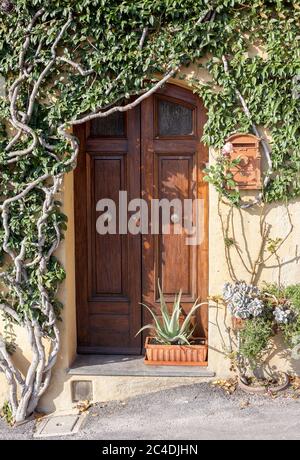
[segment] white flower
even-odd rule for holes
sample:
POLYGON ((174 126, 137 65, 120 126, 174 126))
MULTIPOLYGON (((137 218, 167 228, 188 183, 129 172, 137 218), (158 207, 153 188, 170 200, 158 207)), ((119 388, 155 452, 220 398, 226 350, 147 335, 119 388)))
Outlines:
POLYGON ((233 151, 233 144, 229 142, 228 142, 223 146, 222 150, 222 154, 225 156, 230 156, 233 151))

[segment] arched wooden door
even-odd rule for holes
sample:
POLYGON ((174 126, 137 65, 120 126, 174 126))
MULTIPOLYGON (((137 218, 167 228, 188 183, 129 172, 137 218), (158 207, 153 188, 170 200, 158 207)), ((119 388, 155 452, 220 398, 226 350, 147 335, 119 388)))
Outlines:
MULTIPOLYGON (((143 340, 141 336, 136 337, 137 331, 148 319, 139 303, 143 301, 157 309, 158 305, 157 284, 160 280, 168 302, 172 302, 177 291, 183 289, 182 306, 186 313, 196 299, 206 300, 208 292, 208 186, 203 180, 203 170, 208 160, 208 152, 200 141, 206 119, 204 107, 198 97, 189 91, 174 85, 166 85, 163 89, 126 114, 117 113, 108 118, 96 120, 77 129, 81 149, 74 180, 76 256, 76 276, 78 352, 116 354, 140 354, 143 348, 143 340), (160 225, 158 234, 152 234, 151 209, 152 200, 179 200, 184 204, 186 199, 202 199, 200 220, 201 236, 199 245, 188 245, 185 234, 174 234, 174 226, 184 225, 183 219, 174 219, 175 212, 171 205, 170 234, 164 235, 160 225), (127 191, 127 201, 142 197, 148 204, 149 214, 148 234, 136 235, 127 232, 123 222, 119 218, 120 210, 128 205, 124 200, 119 203, 119 191, 127 191), (98 201, 105 199, 113 200, 117 205, 117 222, 115 234, 100 235, 96 230, 96 223, 100 213, 96 210, 98 201)), ((197 314, 196 322, 198 335, 207 336, 208 322, 207 307, 203 307, 197 314)))

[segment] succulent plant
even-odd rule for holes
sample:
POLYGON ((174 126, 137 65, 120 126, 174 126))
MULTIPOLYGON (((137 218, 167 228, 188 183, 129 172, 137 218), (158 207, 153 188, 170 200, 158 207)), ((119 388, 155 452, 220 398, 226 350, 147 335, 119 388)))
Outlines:
POLYGON ((196 301, 182 323, 180 320, 180 316, 182 312, 181 303, 182 292, 181 290, 177 296, 176 294, 171 313, 169 310, 166 302, 159 281, 158 286, 160 298, 160 311, 161 315, 156 315, 148 305, 142 304, 150 313, 155 323, 146 325, 140 329, 137 335, 143 331, 148 329, 154 331, 154 337, 159 343, 168 344, 176 344, 181 345, 185 344, 189 345, 190 344, 189 340, 194 332, 194 328, 192 326, 191 319, 196 310, 201 307, 204 303, 198 303, 198 298, 196 301))
POLYGON ((224 287, 223 288, 223 298, 225 302, 227 302, 232 298, 235 291, 235 285, 234 285, 230 283, 225 283, 224 287))
POLYGON ((278 324, 289 324, 294 321, 295 317, 295 313, 291 307, 291 304, 288 302, 283 305, 279 306, 276 307, 273 313, 275 320, 278 324))
POLYGON ((258 317, 262 315, 264 311, 264 303, 259 297, 261 294, 260 290, 255 286, 246 284, 245 282, 236 282, 235 284, 227 283, 224 285, 223 292, 223 299, 228 305, 229 310, 232 315, 237 318, 244 319, 248 319, 252 317, 258 317))

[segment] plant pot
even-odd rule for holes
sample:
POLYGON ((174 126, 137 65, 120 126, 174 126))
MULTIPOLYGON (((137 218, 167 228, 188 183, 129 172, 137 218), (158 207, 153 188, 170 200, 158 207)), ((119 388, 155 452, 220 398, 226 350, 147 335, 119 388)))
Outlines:
POLYGON ((233 330, 237 331, 241 331, 245 326, 245 320, 239 318, 233 317, 232 318, 232 324, 233 330))
POLYGON ((286 390, 288 387, 290 383, 290 381, 289 377, 286 373, 282 372, 280 374, 282 378, 280 383, 277 384, 279 385, 268 384, 270 385, 258 385, 254 386, 250 383, 248 386, 239 379, 239 388, 243 391, 247 393, 254 394, 263 394, 267 392, 274 393, 275 393, 286 390))
POLYGON ((167 345, 155 343, 155 339, 151 337, 146 337, 145 347, 146 351, 145 364, 150 365, 188 366, 207 366, 208 345, 206 339, 197 338, 193 339, 193 343, 190 345, 167 345))

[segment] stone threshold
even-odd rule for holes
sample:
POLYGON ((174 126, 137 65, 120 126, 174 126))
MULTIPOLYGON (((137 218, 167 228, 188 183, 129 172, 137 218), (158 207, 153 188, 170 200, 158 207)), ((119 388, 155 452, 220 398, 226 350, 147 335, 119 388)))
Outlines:
POLYGON ((68 374, 72 376, 121 376, 160 377, 198 377, 211 378, 215 376, 215 373, 206 367, 190 366, 161 366, 145 365, 143 356, 107 355, 78 355, 72 365, 68 370, 68 374))

